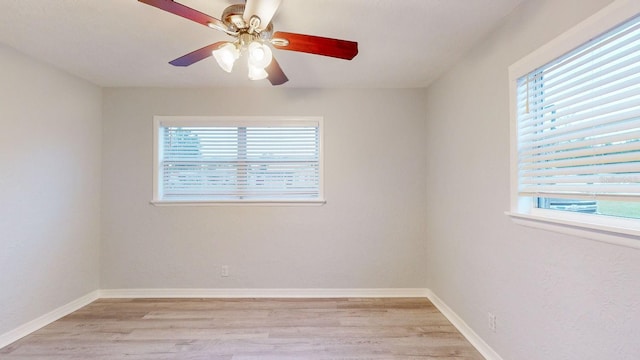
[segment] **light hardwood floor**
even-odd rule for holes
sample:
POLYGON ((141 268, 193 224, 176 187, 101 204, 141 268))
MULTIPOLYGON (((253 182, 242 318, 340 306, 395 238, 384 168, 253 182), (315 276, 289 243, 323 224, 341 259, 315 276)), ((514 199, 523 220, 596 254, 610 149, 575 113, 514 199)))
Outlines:
POLYGON ((253 360, 257 359, 362 360, 403 359, 460 359, 479 360, 483 358, 427 299, 421 298, 403 299, 101 299, 0 350, 0 360, 31 359, 89 360, 100 359, 118 359, 253 360))

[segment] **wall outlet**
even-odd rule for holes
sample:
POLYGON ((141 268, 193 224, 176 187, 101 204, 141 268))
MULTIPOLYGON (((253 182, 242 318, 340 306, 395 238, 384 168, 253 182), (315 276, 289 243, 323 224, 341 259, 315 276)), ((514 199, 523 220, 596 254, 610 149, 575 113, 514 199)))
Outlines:
POLYGON ((489 312, 488 315, 488 326, 491 331, 495 333, 496 331, 496 316, 492 313, 489 312))
POLYGON ((224 277, 228 277, 229 275, 229 266, 227 265, 222 265, 221 268, 221 276, 224 277))

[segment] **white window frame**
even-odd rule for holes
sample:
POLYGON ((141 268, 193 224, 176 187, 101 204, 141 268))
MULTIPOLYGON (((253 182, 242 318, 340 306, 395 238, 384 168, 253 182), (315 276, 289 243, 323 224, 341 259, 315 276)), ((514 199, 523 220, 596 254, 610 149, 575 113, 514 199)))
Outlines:
POLYGON ((153 191, 151 204, 158 206, 233 206, 237 205, 268 206, 291 206, 322 205, 326 203, 324 192, 323 117, 316 116, 211 116, 154 116, 153 121, 153 191), (161 180, 160 165, 161 161, 159 152, 161 139, 161 129, 163 125, 170 124, 178 125, 183 124, 206 126, 255 127, 259 127, 267 122, 271 126, 279 124, 286 126, 291 126, 296 123, 307 125, 311 123, 316 123, 318 127, 319 155, 319 198, 311 199, 239 199, 217 200, 206 199, 200 200, 184 200, 162 199, 160 195, 161 180))
POLYGON ((640 248, 640 220, 619 218, 599 215, 575 213, 536 208, 536 197, 523 197, 518 195, 518 146, 517 123, 517 79, 569 52, 630 19, 640 13, 640 2, 636 0, 617 0, 606 7, 524 58, 509 67, 511 158, 510 190, 511 198, 510 211, 506 213, 517 223, 521 225, 548 230, 614 244, 636 248, 640 248))

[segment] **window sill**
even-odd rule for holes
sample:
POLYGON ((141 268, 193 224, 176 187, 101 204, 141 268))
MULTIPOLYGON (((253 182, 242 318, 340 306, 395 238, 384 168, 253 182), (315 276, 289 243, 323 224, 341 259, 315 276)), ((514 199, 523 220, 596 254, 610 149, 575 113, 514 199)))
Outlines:
POLYGON ((156 200, 150 201, 150 204, 160 207, 167 206, 185 206, 198 207, 221 206, 321 206, 327 203, 323 198, 318 200, 245 200, 247 201, 239 200, 230 200, 208 201, 180 200, 156 200))
MULTIPOLYGON (((582 214, 563 214, 562 218, 549 216, 545 212, 541 214, 532 214, 513 212, 505 212, 506 215, 510 216, 513 222, 520 225, 535 228, 551 231, 616 245, 640 249, 640 229, 637 224, 627 225, 614 225, 602 223, 596 224, 589 222, 581 221, 582 214)), ((634 220, 629 220, 624 223, 640 223, 640 221, 634 220)), ((611 219, 613 223, 616 220, 611 219)))

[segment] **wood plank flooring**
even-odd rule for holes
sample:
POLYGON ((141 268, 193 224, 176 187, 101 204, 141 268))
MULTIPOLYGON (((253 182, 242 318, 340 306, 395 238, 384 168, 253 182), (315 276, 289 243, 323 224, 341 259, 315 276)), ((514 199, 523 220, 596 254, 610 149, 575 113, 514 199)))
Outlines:
POLYGON ((479 360, 483 358, 426 298, 390 299, 352 299, 101 299, 0 350, 0 360, 34 359, 79 360, 124 359, 245 360, 266 359, 291 360, 295 359, 326 360, 438 359, 458 359, 479 360))

